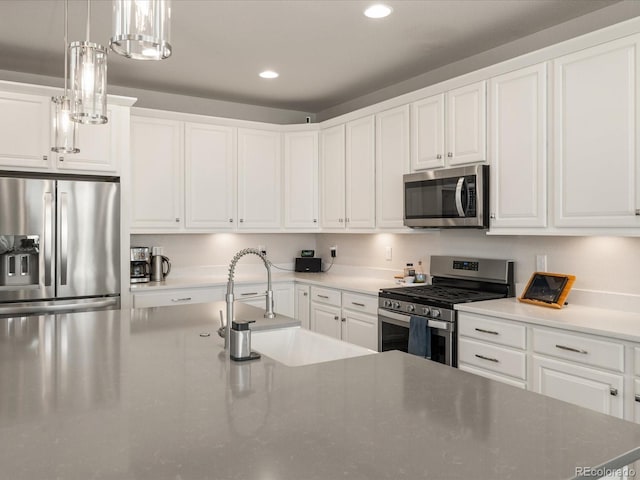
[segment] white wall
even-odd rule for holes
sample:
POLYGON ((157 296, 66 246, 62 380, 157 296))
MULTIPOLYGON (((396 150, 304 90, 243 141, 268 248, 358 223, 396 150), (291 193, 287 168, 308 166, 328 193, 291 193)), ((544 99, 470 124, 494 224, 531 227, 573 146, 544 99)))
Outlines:
MULTIPOLYGON (((238 250, 251 247, 256 248, 260 245, 266 246, 269 259, 276 264, 293 264, 295 257, 300 256, 300 249, 314 249, 316 243, 315 234, 248 234, 219 233, 215 234, 131 235, 131 246, 164 246, 164 255, 170 258, 173 268, 183 270, 193 267, 226 266, 238 250)), ((256 256, 248 256, 242 260, 242 264, 262 264, 261 260, 256 256)))
POLYGON ((423 260, 424 271, 429 272, 429 255, 461 255, 482 258, 502 258, 515 260, 516 283, 526 283, 535 268, 535 254, 548 254, 548 271, 577 275, 575 289, 605 291, 640 295, 640 238, 612 237, 548 237, 488 236, 481 231, 469 230, 443 230, 425 233, 399 234, 317 234, 316 255, 329 258, 329 248, 333 245, 339 246, 335 265, 348 265, 396 269, 399 274, 405 263, 423 260), (385 246, 392 246, 392 261, 385 261, 385 246))

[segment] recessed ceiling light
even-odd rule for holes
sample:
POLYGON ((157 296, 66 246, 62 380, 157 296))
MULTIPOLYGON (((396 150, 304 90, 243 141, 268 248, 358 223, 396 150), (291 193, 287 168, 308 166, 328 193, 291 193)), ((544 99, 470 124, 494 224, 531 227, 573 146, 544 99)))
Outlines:
POLYGON ((392 8, 386 5, 382 4, 376 4, 367 8, 364 12, 365 16, 376 19, 386 17, 391 14, 392 8))
POLYGON ((279 75, 277 72, 269 70, 266 70, 262 72, 258 75, 262 78, 269 79, 273 79, 278 77, 279 75))

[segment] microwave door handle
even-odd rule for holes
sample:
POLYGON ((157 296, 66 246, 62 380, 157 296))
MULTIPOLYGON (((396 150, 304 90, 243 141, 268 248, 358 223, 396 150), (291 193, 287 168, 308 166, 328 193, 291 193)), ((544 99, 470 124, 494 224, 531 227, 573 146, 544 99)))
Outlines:
POLYGON ((462 192, 465 181, 465 177, 460 177, 457 182, 455 193, 455 198, 456 208, 458 213, 460 217, 465 217, 465 211, 463 207, 462 200, 462 192))

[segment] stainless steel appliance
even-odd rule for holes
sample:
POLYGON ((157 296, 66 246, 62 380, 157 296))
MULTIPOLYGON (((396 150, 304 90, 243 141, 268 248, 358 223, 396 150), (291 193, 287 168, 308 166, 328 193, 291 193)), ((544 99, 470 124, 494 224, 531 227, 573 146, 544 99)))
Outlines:
POLYGON ((113 178, 40 175, 4 172, 0 176, 0 316, 60 311, 108 309, 120 307, 120 192, 118 180, 113 178))
POLYGON ((378 351, 397 350, 408 351, 409 323, 411 316, 426 318, 430 330, 431 352, 431 360, 451 366, 457 366, 457 332, 455 304, 515 296, 514 265, 512 261, 504 260, 469 258, 450 256, 432 256, 430 270, 433 284, 385 289, 379 291, 378 324, 379 328, 378 351))
POLYGON ((151 260, 151 281, 158 282, 163 281, 167 277, 171 270, 171 264, 168 257, 161 255, 152 255, 151 260))
POLYGON ((489 168, 486 164, 466 167, 428 171, 404 175, 404 225, 413 228, 489 228, 489 222, 489 168))
POLYGON ((149 247, 130 247, 130 283, 146 283, 150 281, 151 275, 151 256, 149 247))

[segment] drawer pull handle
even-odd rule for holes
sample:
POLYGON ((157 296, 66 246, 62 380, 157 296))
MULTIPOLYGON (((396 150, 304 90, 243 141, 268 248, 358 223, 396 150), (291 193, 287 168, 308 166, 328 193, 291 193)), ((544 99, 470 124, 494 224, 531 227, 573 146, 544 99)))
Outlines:
POLYGON ((616 388, 612 387, 610 387, 610 394, 613 396, 617 396, 618 394, 618 390, 616 388))
POLYGON ((185 297, 183 298, 175 298, 170 300, 173 302, 178 302, 189 301, 193 299, 190 297, 185 297))
POLYGON ((320 298, 329 299, 329 296, 323 295, 318 294, 317 296, 320 298))
POLYGON ((476 357, 485 360, 490 361, 495 363, 499 363, 499 360, 491 357, 487 357, 479 354, 475 354, 476 357))
POLYGON ((556 348, 563 350, 569 351, 582 354, 588 354, 588 351, 581 349, 555 344, 556 348))
POLYGON ((499 332, 492 331, 479 328, 475 328, 476 331, 483 333, 494 335, 499 335, 499 332))
POLYGON ((357 306, 364 307, 365 307, 365 304, 356 302, 352 302, 352 304, 357 306))
POLYGON ((256 292, 248 292, 246 293, 242 293, 241 296, 254 296, 259 294, 256 292))
POLYGON ((640 402, 640 395, 637 394, 636 393, 634 398, 636 402, 640 402))

